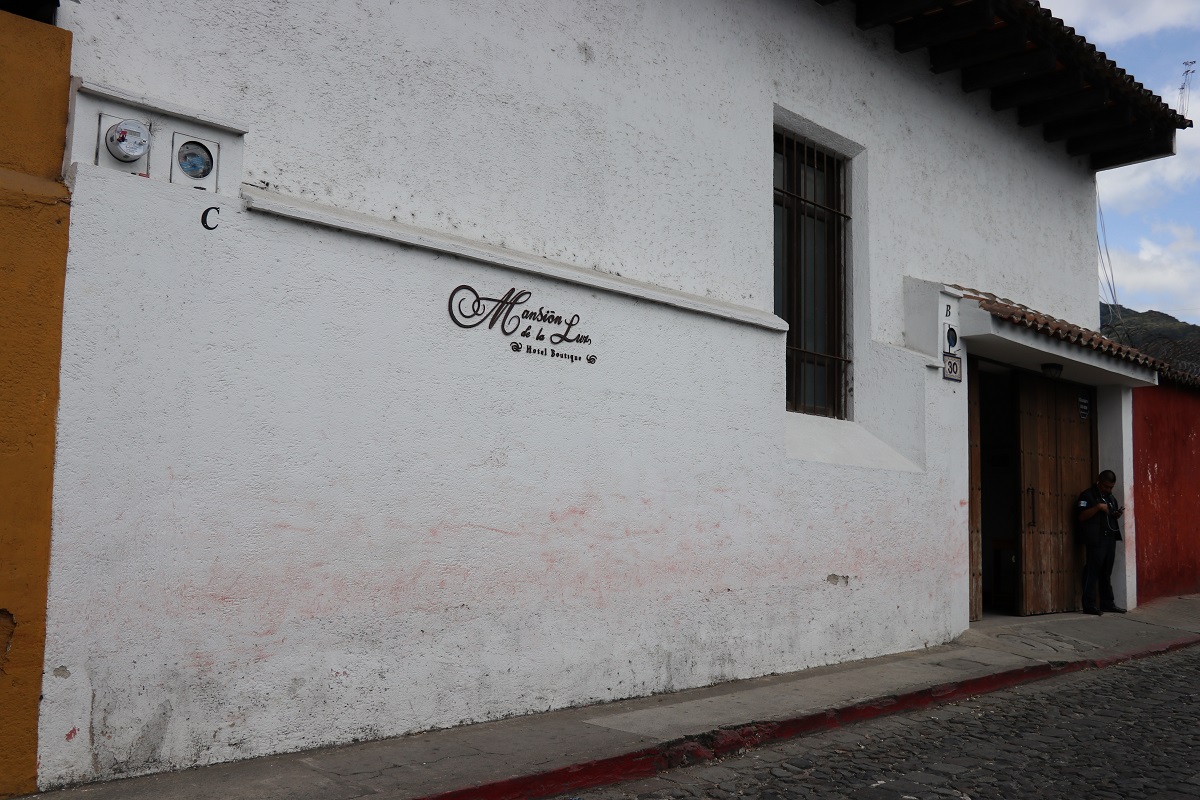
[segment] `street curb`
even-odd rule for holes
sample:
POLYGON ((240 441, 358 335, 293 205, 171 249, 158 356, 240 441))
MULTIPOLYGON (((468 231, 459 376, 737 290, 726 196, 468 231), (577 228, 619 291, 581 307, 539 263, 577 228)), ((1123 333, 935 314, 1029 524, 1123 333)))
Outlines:
POLYGON ((553 770, 425 796, 415 800, 535 800, 575 790, 589 789, 631 780, 649 778, 665 770, 708 762, 743 750, 901 712, 925 708, 1088 669, 1098 669, 1200 645, 1199 634, 1104 658, 1042 663, 958 682, 938 685, 901 694, 888 695, 795 718, 751 723, 708 731, 617 756, 572 765, 553 770))
POLYGON ((1116 655, 1110 658, 1089 660, 1089 667, 1094 668, 1102 668, 1132 660, 1164 654, 1200 644, 1200 634, 1198 634, 1173 640, 1138 650, 1116 655))

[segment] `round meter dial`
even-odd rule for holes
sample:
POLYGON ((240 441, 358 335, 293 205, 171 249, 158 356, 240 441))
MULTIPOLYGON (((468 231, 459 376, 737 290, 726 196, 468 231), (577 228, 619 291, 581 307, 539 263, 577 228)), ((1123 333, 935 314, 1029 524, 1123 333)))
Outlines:
POLYGON ((106 147, 111 155, 118 160, 124 162, 133 162, 143 157, 148 151, 150 137, 148 127, 142 122, 131 119, 126 119, 109 127, 105 137, 106 147))
POLYGON ((180 146, 177 156, 179 166, 186 175, 194 179, 203 179, 211 173, 214 165, 214 161, 211 153, 208 148, 199 142, 189 140, 180 146))

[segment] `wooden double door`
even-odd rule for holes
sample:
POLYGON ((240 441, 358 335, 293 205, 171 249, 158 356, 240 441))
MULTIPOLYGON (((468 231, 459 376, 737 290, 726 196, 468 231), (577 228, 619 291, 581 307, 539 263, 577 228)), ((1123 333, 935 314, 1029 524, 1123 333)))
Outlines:
POLYGON ((986 606, 996 612, 1026 615, 1079 610, 1081 593, 1082 549, 1074 536, 1074 507, 1078 494, 1093 482, 1096 471, 1096 421, 1094 388, 1014 369, 972 362, 968 367, 971 450, 971 619, 980 619, 986 606))

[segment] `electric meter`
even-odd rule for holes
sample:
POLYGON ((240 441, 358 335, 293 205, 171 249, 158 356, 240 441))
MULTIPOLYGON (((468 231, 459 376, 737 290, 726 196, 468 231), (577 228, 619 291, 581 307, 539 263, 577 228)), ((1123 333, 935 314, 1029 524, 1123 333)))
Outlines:
POLYGON ((143 157, 149 149, 150 137, 148 126, 139 121, 131 119, 125 119, 111 126, 106 133, 105 141, 108 152, 115 158, 122 162, 133 162, 143 157))
POLYGON ((177 158, 180 168, 184 174, 193 179, 201 179, 207 177, 212 171, 214 164, 213 156, 207 147, 197 141, 191 140, 181 145, 177 152, 177 158))

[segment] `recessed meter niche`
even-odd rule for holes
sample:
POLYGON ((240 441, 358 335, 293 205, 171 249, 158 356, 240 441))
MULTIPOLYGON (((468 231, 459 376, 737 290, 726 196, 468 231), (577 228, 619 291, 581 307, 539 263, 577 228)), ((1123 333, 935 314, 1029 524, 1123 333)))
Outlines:
POLYGON ((131 119, 125 119, 111 126, 106 133, 105 140, 107 150, 116 159, 122 162, 134 162, 145 156, 149 148, 150 136, 148 126, 139 121, 131 119))
POLYGON ((220 166, 220 143, 191 133, 175 131, 172 136, 172 150, 174 158, 171 168, 171 182, 209 191, 216 191, 220 166))
POLYGON ((213 157, 209 149, 199 142, 192 140, 184 143, 179 147, 177 154, 178 163, 182 172, 189 177, 198 180, 207 177, 212 171, 214 164, 213 157))

